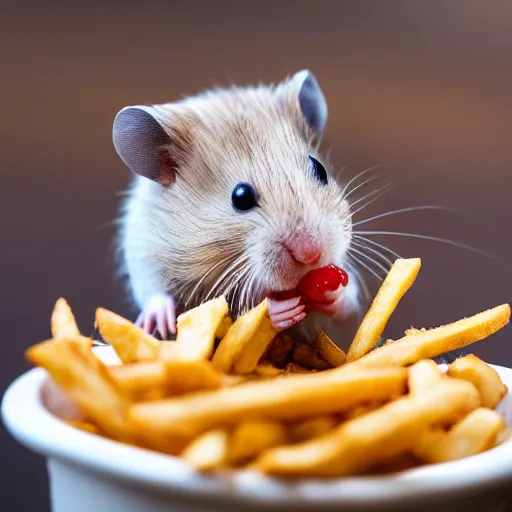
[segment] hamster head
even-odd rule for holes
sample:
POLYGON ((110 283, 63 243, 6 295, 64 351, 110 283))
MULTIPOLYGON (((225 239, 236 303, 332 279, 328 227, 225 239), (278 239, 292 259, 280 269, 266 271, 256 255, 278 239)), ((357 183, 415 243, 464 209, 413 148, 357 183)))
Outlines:
MULTIPOLYGON (((349 208, 336 181, 325 167, 317 151, 327 119, 327 108, 324 96, 311 72, 301 71, 276 86, 263 86, 214 90, 178 102, 160 105, 127 107, 118 114, 114 123, 114 144, 120 156, 130 169, 141 176, 131 201, 138 204, 139 229, 130 236, 139 238, 149 263, 158 266, 158 274, 168 292, 185 301, 197 302, 224 293, 243 311, 271 292, 294 288, 301 277, 311 269, 333 262, 343 267, 350 242, 352 226, 349 208)), ((137 246, 137 240, 130 240, 130 245, 137 246)))

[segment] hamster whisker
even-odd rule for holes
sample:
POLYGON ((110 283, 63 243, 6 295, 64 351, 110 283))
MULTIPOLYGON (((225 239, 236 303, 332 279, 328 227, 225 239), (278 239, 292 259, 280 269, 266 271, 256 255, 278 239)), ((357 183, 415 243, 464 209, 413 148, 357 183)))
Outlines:
POLYGON ((507 263, 499 257, 477 248, 466 244, 457 242, 453 240, 427 235, 415 233, 396 232, 388 231, 356 231, 353 233, 357 235, 364 234, 368 236, 380 235, 399 236, 421 239, 443 243, 449 245, 470 251, 499 262, 508 267, 507 263))
POLYGON ((348 189, 351 184, 355 181, 369 172, 370 172, 382 166, 379 164, 366 169, 362 171, 355 176, 351 179, 348 182, 343 189, 341 193, 341 197, 345 197, 345 193, 348 189))
POLYGON ((401 184, 401 180, 398 179, 383 187, 380 189, 374 190, 365 196, 360 198, 350 205, 351 209, 357 204, 364 200, 369 198, 373 195, 372 199, 371 199, 354 211, 351 211, 352 218, 359 212, 383 196, 396 187, 401 184))
POLYGON ((348 257, 347 262, 347 269, 348 273, 354 275, 356 279, 359 283, 361 289, 363 290, 365 302, 368 303, 371 299, 371 295, 368 287, 365 280, 362 278, 361 274, 357 268, 352 260, 352 255, 347 254, 348 257))
POLYGON ((221 265, 229 261, 230 256, 222 259, 210 268, 202 277, 197 283, 189 295, 189 297, 185 303, 185 307, 187 308, 194 297, 201 284, 221 265))
POLYGON ((410 207, 394 210, 382 213, 362 220, 352 224, 353 227, 364 224, 382 218, 402 213, 410 212, 427 210, 448 211, 456 211, 439 205, 425 205, 421 206, 410 207))
POLYGON ((377 250, 370 246, 359 242, 353 239, 352 238, 351 244, 362 249, 369 251, 374 254, 381 258, 383 260, 388 264, 390 269, 393 264, 392 260, 377 250))
POLYGON ((351 251, 365 258, 370 263, 371 263, 384 272, 384 277, 389 271, 389 269, 375 259, 373 258, 369 255, 358 249, 354 247, 350 247, 349 252, 351 251))
POLYGON ((373 245, 382 249, 386 251, 397 258, 401 260, 402 256, 396 252, 386 246, 375 241, 356 234, 353 234, 353 239, 357 239, 373 245))
POLYGON ((253 275, 252 269, 250 266, 246 266, 242 272, 237 278, 233 293, 233 304, 236 300, 238 302, 237 309, 237 315, 239 315, 246 305, 247 299, 247 292, 248 284, 251 280, 253 275))
POLYGON ((347 194, 343 197, 344 200, 348 200, 348 198, 360 188, 366 185, 371 186, 369 185, 377 179, 378 179, 378 176, 374 176, 370 178, 361 183, 356 186, 351 190, 349 190, 347 194))
POLYGON ((375 270, 370 267, 364 262, 359 259, 353 254, 349 254, 349 255, 353 260, 355 264, 363 267, 376 277, 379 281, 383 281, 383 277, 380 276, 375 270))
POLYGON ((217 279, 212 286, 210 290, 205 299, 206 301, 213 297, 217 289, 226 290, 231 283, 231 281, 223 282, 223 281, 228 275, 230 279, 236 278, 236 271, 240 269, 236 268, 239 266, 243 267, 248 261, 248 257, 245 255, 241 255, 232 262, 217 279))

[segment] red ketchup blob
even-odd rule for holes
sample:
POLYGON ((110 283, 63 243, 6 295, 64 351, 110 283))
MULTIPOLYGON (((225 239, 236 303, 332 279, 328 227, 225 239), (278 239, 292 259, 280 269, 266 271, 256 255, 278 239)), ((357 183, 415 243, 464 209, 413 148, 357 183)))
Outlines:
POLYGON ((327 304, 331 302, 325 299, 325 293, 329 291, 335 291, 340 285, 346 287, 348 283, 348 274, 342 269, 332 264, 310 271, 299 281, 298 289, 303 296, 311 301, 322 304, 327 304))
POLYGON ((306 305, 307 309, 315 309, 315 304, 329 304, 333 302, 325 299, 325 293, 328 291, 335 291, 340 285, 344 287, 348 285, 348 274, 342 269, 332 264, 324 267, 312 270, 305 275, 300 281, 296 289, 288 290, 274 293, 275 299, 284 300, 298 296, 301 296, 302 302, 306 305))

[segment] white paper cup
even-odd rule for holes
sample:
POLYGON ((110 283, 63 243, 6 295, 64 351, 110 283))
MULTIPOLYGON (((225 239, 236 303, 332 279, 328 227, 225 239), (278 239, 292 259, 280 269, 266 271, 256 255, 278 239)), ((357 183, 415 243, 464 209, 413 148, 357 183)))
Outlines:
MULTIPOLYGON (((393 511, 408 510, 445 512, 501 512, 512 489, 512 442, 507 442, 485 453, 462 460, 381 476, 345 478, 327 481, 305 479, 288 482, 243 471, 233 476, 210 476, 198 474, 177 458, 129 446, 81 431, 64 423, 48 411, 41 398, 43 385, 49 379, 43 369, 34 369, 19 377, 5 393, 2 404, 3 422, 15 439, 47 459, 50 479, 52 512, 177 512, 222 511, 299 510, 318 511, 329 510, 358 512, 393 511)), ((506 416, 508 424, 512 427, 512 398, 509 393, 498 408, 506 416)), ((512 389, 512 369, 494 366, 507 386, 512 389)), ((110 363, 116 362, 109 349, 100 349, 103 358, 110 363)))

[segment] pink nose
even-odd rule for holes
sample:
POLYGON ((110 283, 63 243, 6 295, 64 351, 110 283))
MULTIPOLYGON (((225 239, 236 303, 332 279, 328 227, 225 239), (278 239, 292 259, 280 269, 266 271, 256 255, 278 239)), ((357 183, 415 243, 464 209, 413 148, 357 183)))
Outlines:
POLYGON ((288 240, 285 246, 289 251, 294 260, 299 263, 306 265, 315 265, 320 259, 322 255, 322 249, 317 239, 307 234, 297 234, 288 240))

